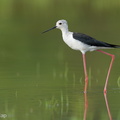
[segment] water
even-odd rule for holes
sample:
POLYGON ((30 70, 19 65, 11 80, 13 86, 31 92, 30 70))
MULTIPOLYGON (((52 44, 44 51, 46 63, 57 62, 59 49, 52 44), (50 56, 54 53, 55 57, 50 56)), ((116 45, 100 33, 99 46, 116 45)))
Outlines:
POLYGON ((103 93, 104 84, 110 60, 110 57, 98 52, 89 52, 86 54, 87 62, 87 68, 89 75, 88 93, 84 94, 84 77, 82 59, 81 53, 78 51, 72 51, 62 40, 60 30, 54 30, 43 35, 41 32, 49 28, 53 27, 58 19, 66 19, 68 22, 70 30, 81 32, 92 36, 98 40, 116 44, 120 44, 119 40, 120 36, 119 34, 120 28, 120 19, 119 15, 120 11, 119 1, 115 0, 114 3, 111 1, 107 3, 104 1, 76 1, 47 1, 43 0, 39 1, 29 1, 25 0, 23 1, 7 0, 5 1, 1 0, 0 3, 0 41, 0 120, 6 119, 7 120, 82 120, 120 120, 120 74, 119 70, 120 66, 119 61, 120 57, 119 53, 119 49, 109 50, 104 50, 116 56, 109 80, 108 87, 108 91, 106 97, 103 93))
POLYGON ((87 120, 87 119, 92 120, 99 119, 97 120, 107 119, 109 120, 109 117, 108 112, 112 118, 116 120, 119 120, 119 109, 120 107, 119 102, 119 98, 120 90, 118 87, 114 86, 108 86, 108 92, 106 96, 106 101, 103 92, 103 86, 100 86, 98 82, 93 79, 89 85, 88 89, 88 93, 86 94, 83 93, 84 85, 84 80, 83 78, 79 78, 80 76, 77 77, 75 74, 71 75, 69 75, 69 71, 71 73, 67 67, 66 65, 63 72, 58 72, 54 70, 52 71, 48 74, 40 74, 41 71, 39 63, 38 65, 37 63, 35 72, 34 74, 32 70, 22 71, 16 74, 16 71, 12 71, 6 70, 8 75, 6 76, 1 76, 1 85, 0 94, 1 96, 0 101, 1 109, 0 107, 1 114, 1 118, 14 119, 31 119, 31 120, 35 119, 48 120, 50 119, 65 120, 69 119, 74 120, 82 119, 87 120), (107 108, 107 104, 108 106, 108 111, 107 108), (94 81, 95 83, 92 82, 94 81))

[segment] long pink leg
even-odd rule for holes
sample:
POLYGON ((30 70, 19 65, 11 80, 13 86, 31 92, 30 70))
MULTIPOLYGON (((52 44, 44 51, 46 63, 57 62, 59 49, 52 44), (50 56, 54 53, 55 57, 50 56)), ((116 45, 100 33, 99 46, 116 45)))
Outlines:
POLYGON ((87 91, 88 82, 88 78, 86 66, 86 59, 85 54, 82 54, 83 60, 84 71, 85 77, 85 82, 84 93, 88 92, 87 91))
POLYGON ((107 55, 111 56, 112 59, 111 60, 110 64, 107 75, 105 84, 104 89, 104 93, 108 92, 107 91, 107 89, 108 81, 111 70, 113 63, 113 62, 115 58, 116 57, 112 54, 105 52, 101 50, 96 50, 107 55))

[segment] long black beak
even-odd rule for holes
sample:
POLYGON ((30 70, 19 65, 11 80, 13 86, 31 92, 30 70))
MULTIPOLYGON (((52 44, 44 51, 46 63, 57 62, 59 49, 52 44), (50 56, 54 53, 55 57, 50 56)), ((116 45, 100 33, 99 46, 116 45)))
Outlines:
POLYGON ((42 34, 47 32, 56 28, 56 26, 53 27, 43 32, 42 33, 42 34))

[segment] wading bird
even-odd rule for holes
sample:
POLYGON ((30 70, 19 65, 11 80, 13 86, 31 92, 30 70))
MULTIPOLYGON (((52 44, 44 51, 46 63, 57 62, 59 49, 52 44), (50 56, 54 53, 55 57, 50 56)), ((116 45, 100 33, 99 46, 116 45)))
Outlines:
POLYGON ((87 92, 88 80, 88 76, 86 66, 86 60, 85 53, 88 51, 95 51, 95 50, 105 54, 111 57, 111 60, 108 71, 105 84, 104 89, 104 93, 108 92, 107 91, 107 89, 108 81, 109 77, 112 66, 115 56, 112 54, 105 52, 99 49, 107 49, 116 48, 120 48, 120 45, 116 45, 107 43, 105 42, 99 41, 85 34, 73 32, 70 32, 68 29, 68 25, 66 20, 59 20, 56 22, 56 26, 53 27, 41 33, 45 33, 56 28, 61 30, 62 32, 63 41, 71 48, 75 50, 78 50, 82 52, 83 64, 84 68, 85 80, 85 85, 84 90, 85 94, 87 92))

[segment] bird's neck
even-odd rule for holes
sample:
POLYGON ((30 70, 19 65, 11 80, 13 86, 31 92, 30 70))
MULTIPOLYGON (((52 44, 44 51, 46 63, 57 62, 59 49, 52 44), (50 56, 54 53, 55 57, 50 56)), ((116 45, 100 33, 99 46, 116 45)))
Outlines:
POLYGON ((67 35, 68 31, 69 32, 68 28, 62 28, 61 31, 62 31, 62 35, 67 35))
POLYGON ((66 40, 67 42, 69 35, 72 33, 67 29, 63 29, 65 30, 61 30, 62 32, 63 41, 67 44, 67 43, 66 40))

